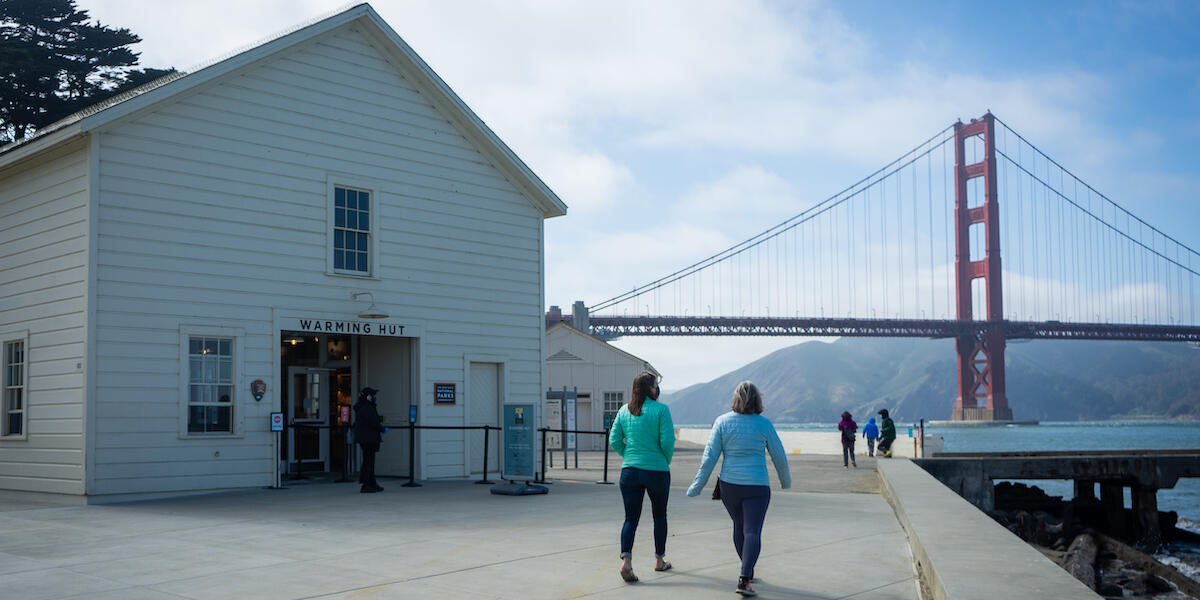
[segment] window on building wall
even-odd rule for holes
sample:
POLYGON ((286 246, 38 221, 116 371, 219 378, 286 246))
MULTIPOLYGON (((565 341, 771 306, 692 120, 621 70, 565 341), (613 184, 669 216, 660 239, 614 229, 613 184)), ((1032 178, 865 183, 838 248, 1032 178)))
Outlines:
POLYGON ((1 422, 0 436, 23 436, 25 432, 26 378, 26 346, 23 340, 3 342, 3 353, 4 370, 3 379, 3 412, 1 422))
POLYGON ((192 434, 209 433, 232 433, 235 388, 233 384, 233 338, 221 337, 189 336, 188 359, 188 404, 187 431, 192 434))
POLYGON ((623 396, 623 392, 603 392, 604 406, 604 420, 606 429, 614 422, 616 414, 624 403, 623 396))
POLYGON ((333 268, 335 272, 363 275, 371 275, 372 222, 371 191, 335 186, 334 191, 333 240, 333 268))

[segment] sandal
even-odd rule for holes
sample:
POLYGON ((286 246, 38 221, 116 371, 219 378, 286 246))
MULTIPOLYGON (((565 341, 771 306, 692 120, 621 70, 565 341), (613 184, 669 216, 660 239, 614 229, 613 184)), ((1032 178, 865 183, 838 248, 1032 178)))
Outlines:
POLYGON ((655 566, 654 570, 658 572, 667 571, 673 568, 673 566, 669 561, 664 561, 661 567, 655 566))
POLYGON ((632 569, 621 569, 619 572, 623 580, 627 583, 631 583, 638 582, 639 578, 635 575, 632 569))

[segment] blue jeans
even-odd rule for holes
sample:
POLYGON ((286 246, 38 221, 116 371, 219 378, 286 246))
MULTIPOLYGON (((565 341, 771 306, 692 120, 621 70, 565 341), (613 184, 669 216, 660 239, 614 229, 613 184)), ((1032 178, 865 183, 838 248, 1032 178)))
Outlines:
POLYGON ((771 494, 769 485, 740 485, 719 481, 721 500, 733 521, 733 542, 738 555, 742 562, 740 576, 753 578, 755 565, 761 550, 761 533, 771 494))
POLYGON ((624 504, 625 518, 620 537, 621 557, 630 556, 642 510, 644 495, 650 496, 654 526, 654 540, 656 557, 665 557, 665 546, 667 534, 667 507, 670 485, 670 472, 647 470, 634 467, 625 467, 620 471, 619 486, 624 504))

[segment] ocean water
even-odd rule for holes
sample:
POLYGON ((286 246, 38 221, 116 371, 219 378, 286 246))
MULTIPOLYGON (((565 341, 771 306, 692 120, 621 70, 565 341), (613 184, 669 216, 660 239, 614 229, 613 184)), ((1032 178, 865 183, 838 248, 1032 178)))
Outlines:
MULTIPOLYGON (((941 436, 944 441, 944 452, 1064 451, 1077 450, 1175 449, 1200 449, 1200 421, 1103 421, 1099 422, 1044 422, 1037 425, 1012 425, 992 427, 925 426, 925 434, 941 436)), ((1200 478, 1181 478, 1174 488, 1159 490, 1158 495, 1159 510, 1178 512, 1183 526, 1200 534, 1200 478)), ((1021 483, 1036 485, 1049 494, 1070 499, 1073 494, 1072 482, 1065 480, 1028 480, 1021 483)), ((800 424, 777 424, 777 429, 793 431, 828 431, 834 428, 833 424, 804 423, 800 424)), ((913 423, 897 421, 897 434, 904 439, 913 423)), ((1126 506, 1131 506, 1127 491, 1126 506)))

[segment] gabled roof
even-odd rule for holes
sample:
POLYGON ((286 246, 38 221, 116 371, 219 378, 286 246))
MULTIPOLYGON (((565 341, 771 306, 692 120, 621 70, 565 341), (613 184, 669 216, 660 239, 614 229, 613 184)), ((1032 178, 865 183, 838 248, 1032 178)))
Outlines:
POLYGON ((295 28, 239 53, 216 60, 190 73, 177 73, 161 78, 92 106, 45 127, 29 138, 0 148, 0 168, 155 105, 251 64, 262 60, 350 23, 356 23, 384 54, 444 113, 457 125, 461 133, 469 140, 541 210, 546 218, 565 215, 567 206, 453 91, 379 15, 369 4, 363 3, 327 17, 295 28))
MULTIPOLYGON (((547 336, 552 332, 561 328, 575 335, 583 337, 595 344, 600 345, 609 351, 617 353, 630 359, 635 362, 643 364, 647 370, 657 375, 661 375, 648 361, 625 351, 585 332, 565 322, 560 321, 549 327, 546 331, 547 336)), ((547 362, 567 351, 563 350, 547 358, 547 362)))

